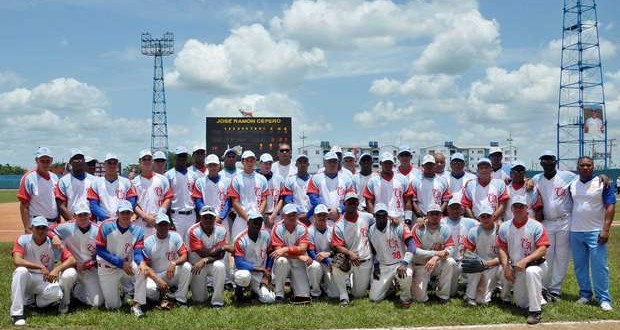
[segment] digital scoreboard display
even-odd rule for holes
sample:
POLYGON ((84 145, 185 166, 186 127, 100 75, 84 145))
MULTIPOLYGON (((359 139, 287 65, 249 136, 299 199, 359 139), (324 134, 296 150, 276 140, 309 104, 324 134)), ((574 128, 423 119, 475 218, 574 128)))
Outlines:
POLYGON ((221 157, 222 153, 228 148, 236 146, 240 146, 245 150, 252 150, 258 158, 263 153, 269 153, 275 158, 278 151, 278 144, 284 142, 292 146, 291 117, 206 117, 206 142, 207 154, 213 153, 221 157))

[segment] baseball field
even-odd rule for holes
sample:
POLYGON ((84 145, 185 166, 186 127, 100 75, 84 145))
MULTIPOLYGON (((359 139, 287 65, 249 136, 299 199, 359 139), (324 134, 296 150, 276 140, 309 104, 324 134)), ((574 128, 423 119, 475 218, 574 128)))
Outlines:
MULTIPOLYGON (((488 306, 470 307, 465 305, 461 299, 452 299, 448 305, 432 304, 413 304, 410 309, 399 309, 396 296, 380 303, 371 303, 366 299, 353 300, 351 305, 346 308, 339 307, 337 302, 322 300, 306 306, 294 306, 286 304, 268 306, 256 305, 235 306, 232 302, 232 295, 227 291, 224 309, 214 309, 207 306, 192 306, 188 309, 174 309, 170 311, 147 309, 145 318, 137 319, 128 312, 128 307, 114 312, 93 309, 76 305, 68 315, 57 315, 56 309, 30 311, 26 314, 29 326, 75 328, 92 327, 132 329, 137 328, 217 328, 236 329, 247 328, 283 329, 320 328, 351 328, 435 326, 511 323, 524 324, 527 313, 511 306, 495 302, 488 306)), ((610 241, 609 257, 611 290, 614 302, 614 311, 606 313, 594 305, 579 306, 573 302, 578 299, 578 291, 571 265, 563 289, 563 300, 547 305, 543 310, 543 322, 605 320, 620 319, 620 285, 620 227, 614 226, 610 241)), ((9 313, 11 276, 13 269, 11 258, 11 243, 21 231, 18 206, 15 200, 15 191, 0 191, 0 266, 0 297, 0 310, 6 314, 0 318, 0 328, 11 327, 9 313)), ((606 329, 618 327, 618 323, 602 325, 606 329)))

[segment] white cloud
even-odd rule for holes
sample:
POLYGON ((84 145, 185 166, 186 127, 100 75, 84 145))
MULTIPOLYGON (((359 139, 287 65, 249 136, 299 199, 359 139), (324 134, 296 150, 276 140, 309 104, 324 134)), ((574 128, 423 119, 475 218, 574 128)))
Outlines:
POLYGON ((369 91, 374 94, 381 95, 399 94, 423 100, 435 100, 440 99, 444 100, 457 97, 459 94, 455 76, 451 76, 442 74, 436 75, 414 75, 404 83, 394 79, 386 78, 373 81, 369 91))
MULTIPOLYGON (((536 61, 551 65, 560 66, 562 51, 562 38, 552 40, 537 54, 535 58, 529 59, 532 61, 536 61)), ((601 59, 604 63, 606 60, 610 60, 616 56, 618 47, 615 43, 611 41, 601 37, 599 38, 601 59)), ((559 69, 558 71, 558 78, 559 76, 559 69)))
POLYGON ((400 106, 390 101, 384 102, 382 101, 377 103, 370 109, 354 114, 353 121, 367 127, 378 126, 385 126, 389 124, 389 122, 400 121, 404 121, 419 110, 412 104, 400 106))
POLYGON ((25 82, 25 79, 21 77, 17 74, 13 72, 9 71, 0 71, 0 89, 5 88, 13 88, 17 87, 21 85, 25 82))

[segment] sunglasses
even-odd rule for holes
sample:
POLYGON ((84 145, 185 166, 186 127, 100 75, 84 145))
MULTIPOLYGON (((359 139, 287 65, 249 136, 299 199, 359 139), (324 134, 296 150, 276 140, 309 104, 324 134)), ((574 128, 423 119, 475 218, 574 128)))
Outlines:
POLYGON ((290 149, 280 149, 279 152, 283 153, 287 153, 290 152, 290 149))

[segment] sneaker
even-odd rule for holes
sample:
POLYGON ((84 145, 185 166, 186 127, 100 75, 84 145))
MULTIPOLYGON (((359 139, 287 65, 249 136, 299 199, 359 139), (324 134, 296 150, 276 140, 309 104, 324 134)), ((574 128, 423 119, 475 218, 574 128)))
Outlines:
POLYGON ((237 303, 242 303, 244 300, 244 291, 242 287, 241 286, 237 286, 236 285, 234 295, 236 304, 237 303))
POLYGON ((438 303, 441 305, 445 305, 449 303, 449 299, 445 299, 443 298, 437 297, 438 303))
POLYGON ((175 299, 174 301, 174 305, 179 308, 189 308, 189 306, 187 302, 182 302, 178 300, 175 299))
POLYGON ((605 301, 600 304, 600 308, 604 311, 606 312, 614 310, 613 309, 611 305, 610 302, 605 301))
POLYGON ((559 293, 551 292, 547 295, 549 296, 547 300, 550 302, 556 302, 561 301, 561 295, 559 293))
POLYGON ((144 314, 139 304, 136 304, 132 306, 131 309, 132 314, 137 318, 141 318, 144 317, 144 314))
POLYGON ((477 302, 473 299, 467 298, 466 296, 465 300, 466 304, 470 306, 474 306, 473 307, 477 306, 477 302))
POLYGON ((11 316, 12 321, 15 326, 22 326, 26 325, 26 321, 23 315, 17 315, 15 316, 11 316))
POLYGON ((411 299, 406 301, 401 301, 400 305, 401 307, 402 308, 406 308, 404 309, 410 308, 410 307, 412 303, 411 299))
POLYGON ((349 305, 349 300, 347 299, 341 299, 340 301, 340 305, 341 307, 345 307, 349 305))
POLYGON ((575 303, 577 304, 584 305, 589 303, 590 301, 590 299, 584 297, 580 297, 575 303))
POLYGON ((58 307, 58 310, 59 314, 67 314, 69 310, 69 304, 60 303, 58 307))
POLYGON ((284 301, 284 297, 282 296, 275 296, 275 302, 276 304, 281 303, 284 301))
POLYGON ((529 314, 527 318, 527 324, 532 325, 540 323, 541 319, 541 312, 529 312, 529 314))

